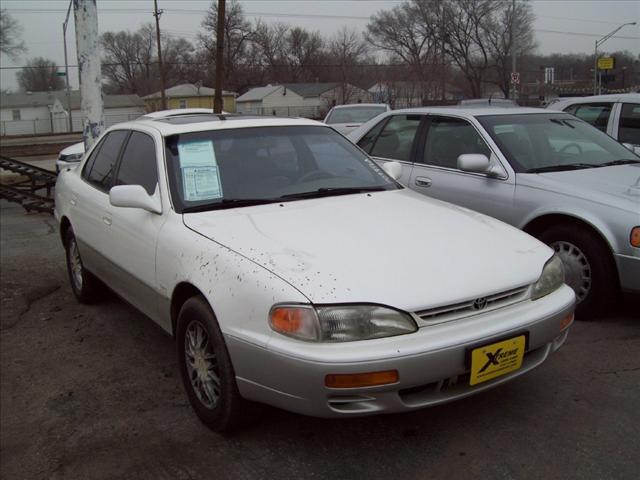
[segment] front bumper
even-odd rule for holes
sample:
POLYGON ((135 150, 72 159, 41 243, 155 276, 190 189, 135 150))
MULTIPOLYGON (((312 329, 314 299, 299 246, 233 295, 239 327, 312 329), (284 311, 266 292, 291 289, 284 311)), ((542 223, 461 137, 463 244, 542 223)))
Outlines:
POLYGON ((230 336, 226 338, 241 395, 246 398, 302 414, 321 417, 342 417, 406 411, 456 400, 493 387, 523 374, 544 362, 549 355, 564 343, 568 330, 561 330, 561 321, 573 311, 575 299, 573 291, 565 285, 553 293, 534 302, 528 300, 502 309, 447 323, 421 328, 417 333, 390 338, 330 345, 307 344, 307 354, 301 355, 300 342, 288 339, 264 348, 230 336), (528 349, 519 370, 471 387, 465 357, 468 349, 483 343, 487 344, 528 331, 528 349), (374 387, 336 389, 325 387, 325 376, 329 374, 360 373, 392 369, 399 371, 399 381, 393 384, 374 387), (295 347, 289 352, 282 346, 295 341, 295 347))
POLYGON ((640 257, 634 257, 620 254, 616 254, 615 258, 619 276, 621 290, 635 292, 640 292, 640 257))

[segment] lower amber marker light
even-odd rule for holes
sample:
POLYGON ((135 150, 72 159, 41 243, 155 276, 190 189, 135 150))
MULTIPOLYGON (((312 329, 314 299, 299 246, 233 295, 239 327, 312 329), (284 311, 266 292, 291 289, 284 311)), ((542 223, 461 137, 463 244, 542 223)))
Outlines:
POLYGON ((632 228, 630 236, 630 242, 633 247, 637 247, 640 248, 640 226, 637 226, 632 228))
POLYGON ((325 378, 325 386, 332 388, 353 388, 375 386, 397 383, 399 379, 399 375, 397 370, 389 370, 387 371, 372 372, 352 374, 328 374, 325 378))

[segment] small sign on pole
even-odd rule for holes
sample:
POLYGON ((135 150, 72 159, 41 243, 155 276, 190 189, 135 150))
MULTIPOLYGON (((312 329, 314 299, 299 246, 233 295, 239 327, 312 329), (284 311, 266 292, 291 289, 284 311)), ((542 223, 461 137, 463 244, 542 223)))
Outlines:
POLYGON ((64 77, 66 76, 66 72, 62 71, 56 71, 56 74, 55 75, 59 77, 64 77))
POLYGON ((613 57, 600 57, 597 62, 597 66, 599 70, 611 70, 615 68, 615 58, 613 57))
POLYGON ((513 85, 517 85, 520 84, 520 73, 518 72, 512 72, 511 75, 511 82, 513 85))

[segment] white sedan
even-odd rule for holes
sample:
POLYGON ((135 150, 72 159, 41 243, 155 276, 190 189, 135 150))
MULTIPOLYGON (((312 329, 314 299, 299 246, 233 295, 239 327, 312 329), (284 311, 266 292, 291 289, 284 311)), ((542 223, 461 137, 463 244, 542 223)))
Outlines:
POLYGON ((508 381, 538 366, 563 344, 573 318, 574 292, 563 283, 562 264, 549 247, 518 230, 486 216, 406 190, 394 180, 399 165, 391 163, 382 170, 359 149, 326 125, 309 120, 200 115, 140 120, 111 127, 84 158, 80 168, 64 170, 57 179, 55 213, 66 252, 71 288, 81 303, 98 299, 103 283, 162 326, 176 341, 178 362, 189 400, 200 419, 214 430, 230 429, 242 417, 247 399, 318 417, 343 417, 412 410, 465 397, 508 381))

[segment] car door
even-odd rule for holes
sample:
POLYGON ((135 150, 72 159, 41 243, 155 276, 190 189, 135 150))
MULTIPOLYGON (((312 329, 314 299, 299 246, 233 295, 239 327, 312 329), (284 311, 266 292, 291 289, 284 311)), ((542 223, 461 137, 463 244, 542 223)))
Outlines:
POLYGON ((112 184, 117 160, 128 134, 127 130, 116 130, 107 133, 93 151, 85 164, 81 173, 81 181, 76 182, 76 187, 74 192, 70 194, 71 208, 70 212, 72 226, 85 267, 107 283, 111 283, 111 271, 105 261, 105 256, 111 240, 109 225, 111 221, 111 209, 108 192, 112 184))
POLYGON ((413 165, 413 158, 415 154, 417 135, 420 125, 425 116, 417 114, 396 114, 384 118, 363 137, 359 140, 358 145, 375 159, 381 166, 385 163, 391 161, 398 161, 402 166, 402 174, 398 181, 408 187, 413 165))
MULTIPOLYGON (((112 286, 115 291, 133 305, 152 318, 156 318, 158 305, 158 292, 156 278, 156 245, 159 232, 165 220, 165 215, 153 213, 139 208, 128 208, 111 206, 110 240, 106 255, 112 266, 113 273, 117 280, 112 286)), ((161 155, 159 147, 151 134, 133 130, 122 152, 115 177, 114 186, 125 185, 141 185, 150 196, 157 195, 160 199, 157 159, 161 155)))
POLYGON ((510 170, 506 168, 477 128, 466 119, 443 115, 429 115, 421 131, 416 157, 410 180, 410 188, 424 194, 478 211, 508 222, 513 220, 513 202, 515 190, 515 175, 509 174, 510 170), (462 171, 457 167, 457 158, 463 154, 483 154, 490 158, 497 174, 492 175, 462 171))

